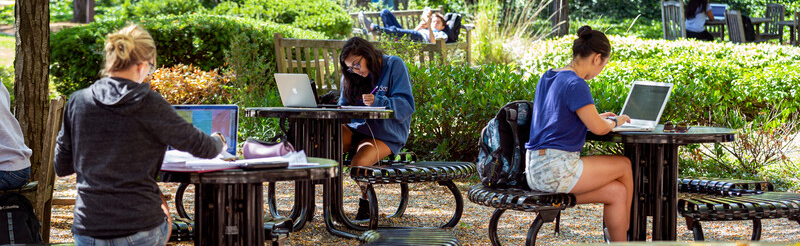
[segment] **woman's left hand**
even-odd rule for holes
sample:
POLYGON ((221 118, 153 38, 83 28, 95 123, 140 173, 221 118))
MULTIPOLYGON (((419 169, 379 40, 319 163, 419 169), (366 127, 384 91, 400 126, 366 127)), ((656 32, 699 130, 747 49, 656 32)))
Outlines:
POLYGON ((362 94, 362 98, 365 105, 367 106, 371 106, 372 103, 374 103, 374 98, 376 97, 372 94, 362 94))

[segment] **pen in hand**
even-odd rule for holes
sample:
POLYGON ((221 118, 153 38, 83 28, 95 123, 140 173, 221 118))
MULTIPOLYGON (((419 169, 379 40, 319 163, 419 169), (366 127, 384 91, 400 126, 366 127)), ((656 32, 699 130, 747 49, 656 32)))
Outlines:
POLYGON ((374 94, 377 90, 379 86, 377 86, 368 94, 374 94))
POLYGON ((365 106, 371 106, 371 105, 374 101, 374 93, 377 91, 378 87, 377 85, 369 94, 362 94, 362 99, 365 106))

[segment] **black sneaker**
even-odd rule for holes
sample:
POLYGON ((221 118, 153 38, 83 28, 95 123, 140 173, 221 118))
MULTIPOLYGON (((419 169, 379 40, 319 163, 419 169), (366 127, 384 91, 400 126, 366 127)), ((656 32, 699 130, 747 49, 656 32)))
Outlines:
POLYGON ((359 206, 358 211, 356 215, 355 220, 362 220, 369 219, 370 217, 370 210, 369 212, 370 206, 369 201, 365 199, 361 198, 359 198, 359 206))

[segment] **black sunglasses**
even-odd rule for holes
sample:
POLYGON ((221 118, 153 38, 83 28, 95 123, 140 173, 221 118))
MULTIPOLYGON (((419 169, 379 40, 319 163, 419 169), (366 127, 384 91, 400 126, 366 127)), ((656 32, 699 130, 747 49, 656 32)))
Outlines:
POLYGON ((663 132, 674 133, 684 133, 688 131, 691 127, 689 126, 687 122, 682 121, 680 122, 674 123, 670 121, 668 121, 664 124, 663 131, 663 132))

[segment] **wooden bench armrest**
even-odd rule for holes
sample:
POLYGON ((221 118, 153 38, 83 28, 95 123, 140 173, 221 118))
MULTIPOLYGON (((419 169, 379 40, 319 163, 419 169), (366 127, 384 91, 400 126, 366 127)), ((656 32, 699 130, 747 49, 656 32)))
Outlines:
POLYGON ((474 29, 475 29, 475 28, 474 24, 464 24, 463 23, 462 28, 468 31, 470 31, 474 29))

